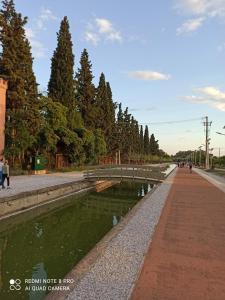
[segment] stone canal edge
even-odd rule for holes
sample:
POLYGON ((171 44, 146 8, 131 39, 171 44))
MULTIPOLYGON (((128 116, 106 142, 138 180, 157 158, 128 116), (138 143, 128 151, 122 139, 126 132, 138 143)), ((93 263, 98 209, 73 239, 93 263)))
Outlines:
POLYGON ((170 174, 165 181, 157 186, 149 193, 125 216, 123 220, 108 233, 66 276, 65 279, 73 279, 73 283, 66 284, 70 291, 57 290, 52 292, 46 296, 46 300, 59 300, 66 299, 75 300, 83 299, 92 300, 119 299, 124 300, 129 298, 143 265, 144 259, 152 239, 154 232, 174 179, 177 169, 175 169, 170 174))

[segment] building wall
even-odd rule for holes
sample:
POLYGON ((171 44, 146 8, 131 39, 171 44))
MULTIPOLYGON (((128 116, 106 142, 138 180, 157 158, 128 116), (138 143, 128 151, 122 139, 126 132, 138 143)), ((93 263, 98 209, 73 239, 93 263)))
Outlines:
POLYGON ((5 122, 6 104, 6 93, 8 85, 7 86, 7 81, 1 78, 0 79, 0 156, 1 156, 4 150, 5 142, 5 122))

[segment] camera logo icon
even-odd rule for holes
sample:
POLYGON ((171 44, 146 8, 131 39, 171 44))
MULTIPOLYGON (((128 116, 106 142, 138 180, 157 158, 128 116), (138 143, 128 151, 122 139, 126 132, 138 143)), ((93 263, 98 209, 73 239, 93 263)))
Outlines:
POLYGON ((10 290, 17 290, 17 291, 21 290, 21 280, 19 279, 10 279, 9 284, 10 282, 10 290))

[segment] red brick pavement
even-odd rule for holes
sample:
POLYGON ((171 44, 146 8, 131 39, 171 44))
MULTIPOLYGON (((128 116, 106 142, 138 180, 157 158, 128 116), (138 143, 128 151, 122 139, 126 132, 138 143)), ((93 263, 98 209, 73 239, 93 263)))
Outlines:
POLYGON ((158 224, 151 244, 145 259, 142 270, 131 297, 132 300, 225 300, 225 194, 202 177, 195 173, 189 174, 188 168, 179 169, 176 176, 158 224))

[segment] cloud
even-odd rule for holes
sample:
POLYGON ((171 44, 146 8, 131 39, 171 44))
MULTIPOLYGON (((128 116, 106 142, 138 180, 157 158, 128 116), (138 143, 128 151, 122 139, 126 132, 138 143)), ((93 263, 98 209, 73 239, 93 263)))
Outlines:
POLYGON ((221 91, 217 88, 212 86, 208 86, 206 87, 193 89, 199 95, 195 95, 183 97, 184 100, 189 101, 195 103, 202 104, 206 104, 217 109, 225 112, 225 93, 221 91))
POLYGON ((89 31, 85 32, 85 39, 86 41, 91 43, 95 46, 97 46, 99 41, 100 41, 100 39, 98 35, 99 34, 97 34, 93 32, 87 32, 89 31))
POLYGON ((225 0, 175 0, 175 8, 179 13, 184 14, 203 16, 215 17, 218 16, 225 16, 225 0))
POLYGON ((41 12, 37 20, 36 25, 37 23, 37 28, 40 30, 46 29, 45 26, 45 25, 48 21, 52 20, 54 21, 58 19, 53 13, 50 9, 44 8, 43 9, 42 7, 41 12))
POLYGON ((188 20, 182 24, 178 29, 177 27, 176 33, 177 31, 177 35, 183 34, 184 33, 193 32, 195 31, 202 26, 204 19, 205 18, 199 17, 201 18, 197 18, 188 20))
POLYGON ((84 37, 86 41, 91 43, 95 46, 96 46, 102 41, 106 41, 108 40, 112 42, 122 42, 123 39, 120 31, 116 29, 115 28, 113 24, 107 19, 103 18, 95 18, 92 22, 87 24, 87 29, 86 29, 84 37))
POLYGON ((96 18, 95 21, 97 26, 99 30, 99 33, 109 33, 113 31, 114 31, 112 24, 109 20, 105 19, 96 18))
POLYGON ((193 16, 196 18, 189 20, 188 20, 184 23, 177 29, 177 33, 178 35, 182 33, 198 30, 197 29, 202 26, 204 20, 206 20, 209 18, 224 17, 225 15, 225 0, 174 0, 175 2, 175 6, 174 4, 175 9, 178 13, 184 15, 193 16))
POLYGON ((132 78, 143 80, 149 81, 156 80, 169 80, 171 76, 169 75, 168 75, 153 71, 130 71, 129 73, 128 71, 128 76, 132 78))
POLYGON ((59 19, 53 14, 53 13, 50 9, 44 8, 42 8, 40 14, 34 23, 35 24, 31 27, 33 28, 27 27, 25 29, 26 37, 27 37, 31 45, 32 51, 32 55, 36 58, 42 58, 46 57, 46 50, 47 50, 43 44, 40 40, 39 36, 43 30, 46 30, 46 27, 45 27, 48 22, 53 20, 54 21, 59 19))
POLYGON ((37 39, 36 34, 31 28, 25 28, 25 30, 26 36, 30 43, 32 49, 32 53, 35 58, 42 58, 46 57, 46 49, 42 43, 37 39))

